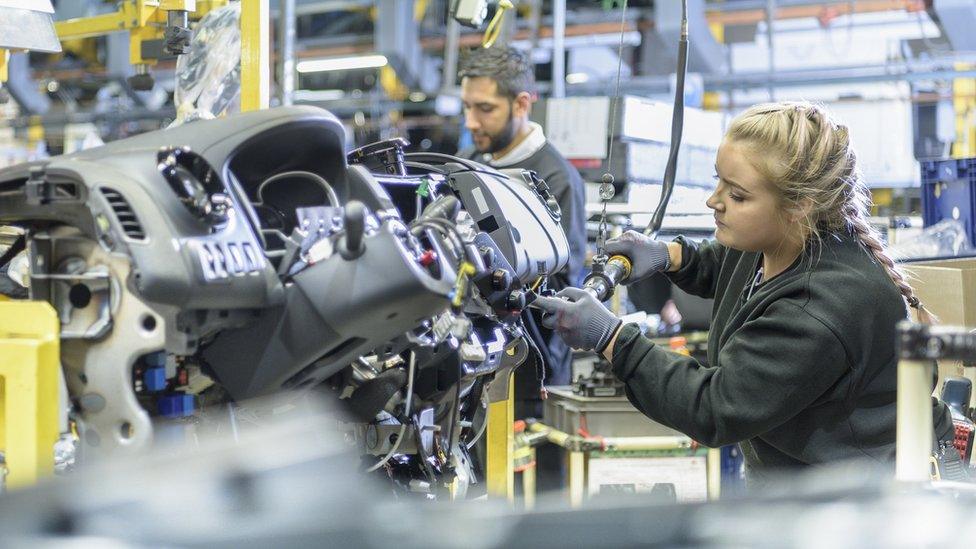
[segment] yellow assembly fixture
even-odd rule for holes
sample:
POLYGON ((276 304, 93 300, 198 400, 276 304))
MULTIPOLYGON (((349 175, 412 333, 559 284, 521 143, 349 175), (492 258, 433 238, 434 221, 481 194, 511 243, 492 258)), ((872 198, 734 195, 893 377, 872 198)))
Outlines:
POLYGON ((487 422, 486 488, 489 498, 504 498, 510 502, 514 502, 514 470, 513 465, 514 443, 514 381, 511 374, 503 371, 495 375, 509 375, 507 393, 507 398, 501 401, 489 403, 487 422))
POLYGON ((8 64, 10 52, 4 49, 0 49, 0 82, 6 81, 8 77, 8 64))
MULTIPOLYGON (((970 158, 976 156, 976 115, 976 79, 970 78, 957 78, 952 80, 953 102, 955 117, 956 136, 951 149, 951 158, 970 158)), ((972 64, 962 63, 955 63, 955 69, 959 71, 969 70, 973 68, 972 64)))
MULTIPOLYGON (((590 454, 606 452, 675 451, 696 451, 697 444, 685 435, 649 436, 626 436, 606 437, 566 433, 535 420, 526 420, 523 431, 530 436, 522 436, 520 442, 526 446, 534 446, 543 442, 547 442, 563 448, 567 455, 567 486, 570 506, 574 508, 581 506, 586 496, 587 471, 590 454)), ((702 449, 707 450, 706 461, 706 486, 708 499, 718 499, 721 485, 721 453, 719 449, 702 449)), ((524 483, 527 509, 534 501, 535 478, 534 474, 528 483, 524 483)), ((519 454, 524 454, 524 449, 519 449, 519 454)))
POLYGON ((27 133, 29 149, 36 150, 38 144, 44 141, 45 132, 41 117, 37 115, 32 115, 29 120, 29 125, 27 133))
POLYGON ((27 486, 52 473, 54 468, 54 446, 59 436, 59 380, 60 374, 59 351, 60 324, 54 309, 45 301, 0 301, 0 377, 0 442, 7 472, 6 485, 12 488, 27 486))
POLYGON ((250 0, 241 2, 241 105, 241 112, 268 108, 270 95, 270 12, 268 0, 250 0))
MULTIPOLYGON (((198 19, 210 11, 227 5, 228 0, 125 0, 120 2, 118 11, 90 17, 76 18, 55 22, 55 29, 60 40, 64 41, 96 37, 119 31, 129 31, 129 60, 136 70, 136 76, 129 82, 137 89, 151 88, 152 81, 148 74, 148 68, 156 63, 160 53, 180 54, 189 44, 190 36, 188 25, 189 20, 198 19), (163 42, 163 48, 158 52, 146 47, 157 40, 163 42)), ((241 4, 251 5, 250 1, 241 4)))

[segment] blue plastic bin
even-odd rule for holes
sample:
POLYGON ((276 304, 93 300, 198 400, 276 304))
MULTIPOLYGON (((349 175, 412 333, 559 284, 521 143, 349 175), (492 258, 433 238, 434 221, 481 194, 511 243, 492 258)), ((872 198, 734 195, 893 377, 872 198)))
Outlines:
POLYGON ((929 226, 946 219, 957 219, 965 226, 971 243, 976 243, 976 158, 950 159, 921 162, 921 194, 924 226, 929 226))

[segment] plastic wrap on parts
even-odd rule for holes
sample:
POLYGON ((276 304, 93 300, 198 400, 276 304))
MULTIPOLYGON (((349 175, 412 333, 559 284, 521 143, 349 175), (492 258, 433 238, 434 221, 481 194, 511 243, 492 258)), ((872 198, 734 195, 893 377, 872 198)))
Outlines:
POLYGON ((909 259, 943 257, 952 257, 971 254, 972 250, 972 245, 967 236, 967 230, 963 223, 957 220, 947 219, 925 228, 917 235, 910 239, 891 246, 890 248, 896 258, 901 259, 909 259))
POLYGON ((198 119, 209 119, 224 114, 239 111, 241 42, 240 33, 240 3, 233 3, 209 13, 195 26, 190 51, 178 57, 174 101, 177 106, 177 114, 172 126, 198 119))

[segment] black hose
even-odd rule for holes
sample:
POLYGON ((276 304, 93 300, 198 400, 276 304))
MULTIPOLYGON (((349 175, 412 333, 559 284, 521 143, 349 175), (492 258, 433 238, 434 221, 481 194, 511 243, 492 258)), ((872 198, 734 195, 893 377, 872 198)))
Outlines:
POLYGON ((26 238, 24 235, 20 235, 14 242, 0 257, 0 268, 5 267, 12 259, 26 248, 26 238))
POLYGON ((644 233, 654 238, 661 227, 675 182, 677 162, 683 127, 684 93, 687 66, 688 43, 687 0, 682 0, 682 16, 681 35, 679 40, 675 96, 673 110, 671 130, 671 141, 668 160, 662 184, 662 192, 658 206, 644 233))
POLYGON ((545 369, 548 364, 551 369, 555 365, 545 339, 532 314, 531 310, 525 309, 522 313, 522 323, 525 330, 525 339, 531 350, 535 353, 535 357, 537 364, 537 377, 540 383, 540 389, 544 387, 546 377, 546 373, 545 369))
POLYGON ((405 154, 405 158, 418 163, 432 163, 437 164, 456 163, 470 170, 479 171, 485 171, 486 166, 469 159, 457 157, 441 153, 427 152, 416 152, 405 154))
POLYGON ((313 172, 302 170, 293 170, 276 174, 269 177, 260 183, 257 188, 257 194, 263 203, 263 198, 261 194, 264 186, 275 181, 292 177, 300 177, 310 179, 316 182, 327 195, 331 207, 340 207, 341 204, 335 191, 331 184, 323 177, 313 172))
MULTIPOLYGON (((460 441, 463 434, 459 436, 459 444, 463 444, 465 448, 469 449, 478 436, 481 427, 474 429, 474 424, 479 408, 478 408, 482 401, 485 382, 485 376, 479 376, 474 382, 471 389, 465 398, 465 410, 470 413, 471 427, 470 435, 468 441, 460 441)), ((483 417, 483 423, 486 423, 487 417, 483 417)), ((486 410, 485 416, 488 415, 486 410)))

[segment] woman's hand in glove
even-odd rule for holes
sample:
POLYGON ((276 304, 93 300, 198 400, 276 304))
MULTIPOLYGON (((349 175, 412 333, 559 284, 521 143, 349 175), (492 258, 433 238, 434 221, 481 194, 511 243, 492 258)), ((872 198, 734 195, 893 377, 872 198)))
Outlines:
POLYGON ((546 313, 542 320, 543 326, 553 330, 572 348, 602 352, 612 338, 622 321, 618 318, 592 295, 578 288, 568 287, 557 293, 555 297, 539 297, 531 304, 546 313))
POLYGON ((619 254, 625 256, 631 261, 632 269, 631 275, 621 283, 626 285, 643 279, 657 272, 666 271, 671 267, 671 261, 667 243, 655 240, 636 231, 630 230, 623 233, 620 237, 608 240, 605 246, 607 254, 611 256, 619 254))

